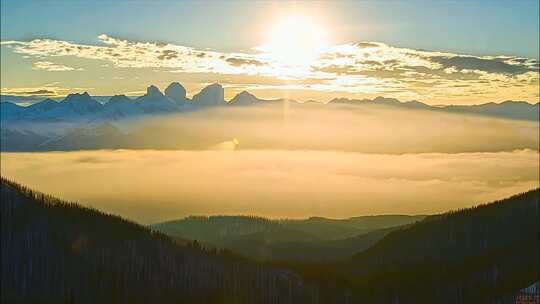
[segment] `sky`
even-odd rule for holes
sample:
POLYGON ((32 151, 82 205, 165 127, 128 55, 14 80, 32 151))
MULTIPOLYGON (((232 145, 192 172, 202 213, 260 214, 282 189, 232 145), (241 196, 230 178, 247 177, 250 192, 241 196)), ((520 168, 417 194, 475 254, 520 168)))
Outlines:
POLYGON ((372 98, 377 96, 394 97, 403 100, 418 100, 431 104, 470 104, 511 99, 539 102, 539 1, 338 1, 322 2, 270 1, 32 1, 2 0, 1 5, 1 94, 56 96, 85 91, 93 95, 141 95, 151 83, 163 89, 172 81, 180 81, 191 96, 209 83, 220 82, 225 86, 226 97, 230 98, 244 89, 264 98, 290 97, 301 100, 314 99, 324 101, 337 97, 372 98))

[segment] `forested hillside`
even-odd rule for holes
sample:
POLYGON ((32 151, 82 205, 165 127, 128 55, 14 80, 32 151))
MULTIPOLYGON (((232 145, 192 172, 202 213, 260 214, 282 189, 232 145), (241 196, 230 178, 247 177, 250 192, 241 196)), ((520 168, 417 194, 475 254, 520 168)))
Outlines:
POLYGON ((287 266, 301 270, 307 277, 323 286, 326 294, 331 295, 340 290, 347 289, 353 291, 349 298, 359 301, 383 303, 513 303, 513 298, 518 290, 526 287, 539 280, 539 190, 537 189, 496 202, 432 217, 409 227, 392 232, 368 249, 356 255, 346 262, 331 265, 291 263, 287 266))
MULTIPOLYGON (((182 245, 166 236, 120 218, 56 199, 3 179, 1 183, 1 267, 1 303, 375 303, 512 303, 517 292, 539 280, 539 207, 539 189, 496 202, 428 218, 418 223, 384 232, 369 248, 359 248, 359 253, 341 262, 311 262, 287 261, 261 264, 235 255, 230 252, 203 248, 195 241, 182 245)), ((361 239, 350 238, 351 246, 360 246, 361 239)), ((337 241, 328 241, 339 251, 337 241)))
POLYGON ((188 246, 180 246, 162 234, 152 232, 147 228, 122 219, 39 193, 9 181, 1 179, 1 267, 1 291, 2 303, 254 303, 313 303, 316 298, 315 290, 305 285, 297 275, 284 269, 266 267, 225 252, 206 252, 195 243, 188 246))
POLYGON ((313 217, 306 219, 277 219, 273 220, 260 217, 248 216, 192 216, 182 219, 155 224, 150 227, 171 236, 201 241, 206 245, 229 249, 245 256, 269 260, 299 260, 326 261, 347 258, 358 252, 367 248, 380 239, 394 228, 414 223, 425 218, 426 216, 390 215, 353 217, 345 219, 331 219, 319 217, 313 217))

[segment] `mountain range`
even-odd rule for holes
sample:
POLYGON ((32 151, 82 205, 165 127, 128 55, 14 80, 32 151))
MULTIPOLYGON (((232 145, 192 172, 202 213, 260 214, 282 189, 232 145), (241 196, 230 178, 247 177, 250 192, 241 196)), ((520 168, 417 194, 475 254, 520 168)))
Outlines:
MULTIPOLYGON (((49 98, 28 106, 21 106, 9 101, 0 102, 2 123, 15 122, 54 121, 76 121, 80 122, 105 121, 114 121, 127 118, 149 115, 176 113, 218 106, 244 106, 274 102, 285 102, 285 99, 263 100, 246 91, 241 92, 227 102, 224 98, 224 89, 220 84, 214 83, 204 88, 191 99, 187 98, 185 89, 179 82, 173 82, 162 93, 154 84, 148 87, 146 93, 142 96, 132 99, 124 95, 113 96, 103 103, 98 101, 86 92, 70 94, 60 101, 53 100, 49 98)), ((454 105, 434 106, 416 101, 402 102, 393 98, 378 97, 373 99, 357 99, 335 98, 326 103, 316 102, 328 106, 339 104, 345 104, 359 106, 370 106, 374 105, 395 107, 405 109, 425 110, 482 115, 502 118, 538 121, 540 103, 532 104, 522 101, 505 101, 501 103, 492 102, 478 105, 454 105)), ((3 100, 17 101, 17 99, 3 97, 3 100)), ((286 100, 292 102, 297 102, 293 100, 286 100)))
POLYGON ((59 102, 49 98, 28 106, 21 106, 11 102, 0 102, 2 122, 28 122, 61 121, 89 122, 96 121, 114 121, 122 119, 148 115, 164 114, 182 112, 211 106, 230 105, 249 105, 263 101, 244 91, 228 102, 224 98, 224 88, 219 84, 215 83, 204 88, 190 100, 186 96, 186 89, 176 81, 167 86, 163 94, 154 84, 148 87, 146 93, 142 96, 132 99, 124 95, 114 95, 106 103, 101 103, 90 96, 87 92, 70 94, 59 102))

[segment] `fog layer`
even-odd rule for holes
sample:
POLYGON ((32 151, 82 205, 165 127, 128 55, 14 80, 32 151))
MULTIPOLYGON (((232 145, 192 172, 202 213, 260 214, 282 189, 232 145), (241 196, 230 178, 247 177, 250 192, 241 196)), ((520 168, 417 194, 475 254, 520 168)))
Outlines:
MULTIPOLYGON (((346 217, 359 215, 396 213, 409 214, 430 214, 465 207, 503 197, 539 186, 539 155, 537 151, 526 150, 492 153, 467 153, 374 154, 365 154, 356 152, 264 150, 208 151, 100 150, 94 151, 30 153, 1 153, 1 171, 2 175, 41 191, 69 200, 73 200, 144 223, 151 223, 193 214, 248 214, 275 217, 305 217, 309 216, 346 217)), ((223 148, 231 143, 222 143, 223 148)))
POLYGON ((539 122, 500 119, 464 114, 453 114, 434 111, 402 109, 390 106, 360 105, 333 103, 326 105, 315 103, 298 104, 294 103, 270 102, 264 105, 243 107, 224 106, 212 109, 135 121, 124 125, 130 136, 125 145, 110 143, 101 146, 104 148, 189 149, 202 150, 213 149, 216 144, 236 138, 239 142, 238 149, 325 150, 391 154, 433 152, 487 152, 510 151, 517 149, 529 149, 538 150, 539 140, 539 122))

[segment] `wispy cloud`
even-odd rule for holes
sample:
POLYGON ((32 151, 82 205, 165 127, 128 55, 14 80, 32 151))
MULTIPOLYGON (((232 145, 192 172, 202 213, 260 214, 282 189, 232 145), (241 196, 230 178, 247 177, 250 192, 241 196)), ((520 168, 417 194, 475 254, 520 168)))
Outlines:
POLYGON ((40 70, 56 72, 69 71, 84 71, 84 69, 82 68, 76 68, 68 66, 61 64, 54 63, 49 61, 37 61, 32 64, 32 69, 35 70, 40 70))
POLYGON ((38 97, 51 97, 64 96, 71 92, 78 92, 93 89, 88 87, 84 88, 76 87, 70 88, 59 86, 59 82, 55 82, 41 86, 33 87, 21 87, 11 88, 3 87, 0 91, 2 95, 13 95, 17 96, 38 97))
POLYGON ((426 100, 454 99, 475 96, 498 99, 503 96, 534 101, 538 99, 539 75, 539 60, 512 56, 476 56, 446 52, 418 50, 409 48, 394 47, 380 42, 363 42, 329 47, 308 65, 297 66, 281 62, 268 53, 255 49, 250 52, 222 52, 167 43, 131 41, 103 34, 98 36, 99 44, 84 44, 52 39, 36 39, 28 41, 3 41, 2 45, 12 48, 16 54, 42 59, 34 64, 36 69, 56 71, 66 71, 74 68, 50 62, 43 59, 58 57, 73 57, 98 60, 111 67, 132 68, 147 68, 174 73, 211 73, 217 75, 252 75, 251 83, 268 85, 268 78, 276 79, 273 89, 281 89, 286 82, 290 89, 300 88, 318 91, 377 94, 396 97, 426 100))
POLYGON ((2 88, 2 94, 10 95, 25 96, 53 96, 57 95, 56 91, 54 90, 42 88, 20 88, 14 89, 2 88))
POLYGON ((325 54, 321 58, 314 66, 315 69, 327 74, 341 76, 335 78, 340 82, 350 84, 354 90, 358 82, 367 79, 377 79, 380 85, 376 86, 384 92, 389 90, 407 92, 414 92, 420 95, 452 94, 452 88, 461 87, 460 92, 464 93, 469 92, 473 89, 484 91, 504 86, 508 87, 523 84, 531 85, 530 91, 538 90, 538 60, 508 56, 486 56, 482 57, 450 53, 426 51, 394 47, 381 43, 370 42, 353 45, 343 45, 335 47, 325 54))
MULTIPOLYGON (((227 64, 223 53, 205 50, 197 50, 193 48, 173 44, 154 42, 136 42, 112 37, 104 34, 98 36, 101 45, 79 44, 67 41, 48 39, 36 39, 29 41, 6 41, 2 43, 11 47, 17 53, 39 58, 72 56, 80 58, 106 61, 116 67, 129 68, 180 68, 192 72, 213 72, 218 71, 231 73, 235 71, 226 69, 234 66, 227 64)), ((244 59, 249 59, 250 55, 236 55, 244 59)))

